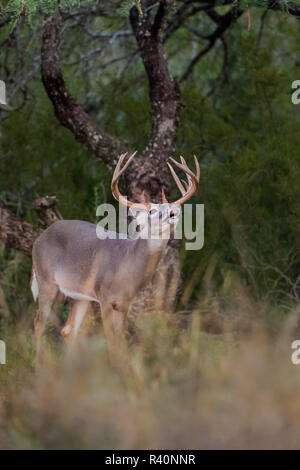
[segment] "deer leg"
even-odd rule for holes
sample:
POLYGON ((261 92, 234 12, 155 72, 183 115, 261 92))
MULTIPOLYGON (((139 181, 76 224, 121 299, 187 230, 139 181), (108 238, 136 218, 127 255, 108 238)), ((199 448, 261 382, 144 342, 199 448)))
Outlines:
POLYGON ((38 300, 38 305, 39 303, 37 314, 34 321, 34 325, 36 341, 36 366, 40 363, 42 348, 43 336, 45 329, 46 322, 50 315, 52 306, 55 300, 58 291, 58 287, 54 284, 44 284, 43 286, 39 286, 40 290, 38 300))
POLYGON ((87 311, 88 306, 90 301, 84 300, 80 300, 78 301, 72 300, 71 309, 69 313, 68 318, 64 327, 61 331, 62 336, 63 336, 66 343, 69 344, 77 337, 78 331, 87 311))
POLYGON ((104 332, 108 345, 110 351, 113 347, 114 341, 113 320, 113 309, 110 303, 106 304, 101 304, 101 316, 104 332))
POLYGON ((108 302, 101 305, 101 315, 105 336, 107 340, 109 352, 115 357, 126 356, 124 340, 125 339, 126 313, 116 308, 114 302, 108 302))
POLYGON ((57 295, 54 303, 51 310, 51 314, 49 320, 54 326, 57 331, 60 332, 63 326, 63 322, 60 317, 58 313, 62 305, 64 305, 66 301, 66 296, 62 293, 59 291, 57 295))
POLYGON ((123 339, 125 334, 126 324, 126 317, 127 317, 126 313, 113 309, 113 321, 114 335, 118 343, 122 342, 123 339))

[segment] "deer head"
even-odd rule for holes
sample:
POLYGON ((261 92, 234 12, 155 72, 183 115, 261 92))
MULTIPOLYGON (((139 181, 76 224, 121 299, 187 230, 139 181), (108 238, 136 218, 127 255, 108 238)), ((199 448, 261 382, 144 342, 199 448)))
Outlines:
POLYGON ((180 156, 181 164, 170 157, 173 164, 185 173, 187 180, 180 180, 171 164, 167 163, 171 173, 181 193, 181 197, 177 200, 169 203, 162 188, 162 204, 157 204, 146 201, 144 195, 141 202, 137 203, 129 200, 120 193, 118 186, 118 182, 121 175, 125 172, 136 153, 135 151, 127 160, 127 162, 123 165, 128 153, 125 153, 120 156, 113 175, 111 186, 112 193, 115 199, 120 203, 130 208, 130 214, 135 218, 136 229, 139 238, 163 239, 168 238, 172 235, 179 220, 181 210, 180 206, 187 201, 197 192, 200 179, 200 167, 197 159, 194 155, 196 173, 193 173, 189 168, 184 158, 180 156))

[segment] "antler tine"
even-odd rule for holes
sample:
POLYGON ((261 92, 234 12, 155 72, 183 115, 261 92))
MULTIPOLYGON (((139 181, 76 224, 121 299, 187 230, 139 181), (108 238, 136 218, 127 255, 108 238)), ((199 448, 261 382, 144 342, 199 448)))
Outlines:
POLYGON ((128 207, 133 207, 142 210, 148 210, 150 204, 145 202, 143 203, 135 203, 130 201, 120 193, 118 186, 118 182, 120 177, 126 170, 137 152, 134 152, 129 158, 123 167, 121 168, 123 161, 127 157, 128 153, 127 152, 120 155, 119 159, 114 171, 112 180, 111 184, 111 188, 114 198, 124 205, 128 207))
MULTIPOLYGON (((195 175, 198 182, 200 181, 200 168, 199 163, 196 156, 194 154, 194 159, 196 170, 196 175, 195 175)), ((182 164, 184 164, 186 168, 188 168, 187 164, 184 158, 182 157, 184 156, 180 156, 180 157, 182 164)))
POLYGON ((196 177, 199 184, 200 178, 200 166, 196 156, 194 154, 194 158, 196 169, 196 177))
POLYGON ((168 201, 165 194, 164 188, 163 187, 161 191, 162 193, 162 203, 164 204, 168 204, 168 201))
POLYGON ((129 165, 131 161, 134 157, 136 155, 137 151, 135 151, 129 158, 123 167, 121 168, 123 162, 127 156, 128 154, 128 152, 125 153, 120 156, 113 175, 113 181, 120 178, 121 175, 125 172, 129 165))
POLYGON ((136 150, 129 158, 123 167, 120 172, 120 175, 124 173, 132 160, 136 154, 137 152, 136 150))
POLYGON ((183 165, 184 164, 187 168, 187 164, 183 156, 180 156, 180 159, 183 165))
POLYGON ((186 191, 185 190, 181 183, 181 182, 176 174, 175 170, 173 168, 168 161, 167 164, 174 179, 182 195, 184 195, 186 191))
POLYGON ((185 165, 178 162, 171 157, 170 158, 170 159, 177 167, 183 171, 188 175, 191 176, 192 179, 196 179, 196 177, 194 173, 185 165))
MULTIPOLYGON (((188 183, 184 180, 180 180, 176 174, 176 173, 171 165, 167 162, 167 164, 174 179, 183 197, 192 185, 192 179, 189 174, 187 174, 188 182, 188 183), (184 186, 180 183, 182 182, 184 185, 184 186)), ((187 168, 187 165, 185 160, 181 155, 180 157, 181 161, 185 168, 187 168)))
POLYGON ((190 183, 189 185, 185 180, 181 179, 182 182, 185 186, 187 192, 190 187, 190 183))
POLYGON ((128 153, 129 152, 124 152, 126 153, 121 154, 118 161, 116 166, 115 171, 120 169, 125 158, 127 157, 128 153))
POLYGON ((127 156, 128 152, 121 154, 115 168, 113 175, 112 182, 114 182, 118 177, 121 166, 124 159, 127 156))
POLYGON ((185 187, 184 188, 176 174, 172 166, 168 164, 175 181, 181 192, 182 196, 181 198, 174 202, 174 204, 181 205, 192 197, 197 191, 200 178, 200 167, 198 161, 194 155, 196 170, 196 174, 193 173, 189 168, 184 158, 180 156, 181 163, 178 162, 171 157, 170 156, 170 160, 180 169, 186 174, 188 182, 184 181, 186 180, 181 180, 185 187), (177 183, 180 182, 180 185, 177 183))
MULTIPOLYGON (((188 175, 190 174, 186 174, 188 180, 188 184, 187 189, 192 185, 192 180, 190 176, 188 175)), ((180 157, 182 164, 186 167, 184 168, 188 168, 187 164, 184 158, 182 157, 184 156, 180 156, 180 157)), ((186 186, 186 182, 183 180, 182 180, 184 183, 186 186)))

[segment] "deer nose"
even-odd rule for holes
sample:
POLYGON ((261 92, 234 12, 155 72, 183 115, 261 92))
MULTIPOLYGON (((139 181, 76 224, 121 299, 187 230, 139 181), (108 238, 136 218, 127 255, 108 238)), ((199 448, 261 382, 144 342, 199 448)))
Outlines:
POLYGON ((174 217, 178 216, 178 210, 174 209, 171 209, 169 215, 170 218, 174 218, 174 217))

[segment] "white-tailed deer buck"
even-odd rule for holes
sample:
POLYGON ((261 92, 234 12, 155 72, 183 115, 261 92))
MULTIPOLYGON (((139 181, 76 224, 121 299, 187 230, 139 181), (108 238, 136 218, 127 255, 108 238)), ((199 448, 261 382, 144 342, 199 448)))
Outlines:
POLYGON ((173 163, 187 175, 187 181, 181 182, 170 164, 167 164, 182 195, 175 203, 169 203, 162 190, 162 204, 143 203, 133 203, 120 194, 118 187, 119 178, 124 173, 135 154, 132 155, 122 167, 127 154, 122 154, 114 171, 111 185, 112 193, 116 200, 136 211, 136 222, 140 227, 139 238, 112 238, 100 239, 95 231, 100 229, 95 224, 77 220, 60 220, 54 223, 37 238, 33 246, 33 268, 31 286, 34 299, 38 299, 38 310, 35 320, 35 331, 37 346, 36 353, 38 362, 40 356, 43 333, 54 302, 59 292, 72 299, 72 306, 66 323, 61 332, 67 342, 75 337, 83 320, 90 301, 99 302, 104 330, 109 344, 117 344, 123 331, 127 313, 131 303, 140 289, 151 280, 168 240, 174 231, 180 215, 180 205, 189 200, 197 191, 200 178, 199 164, 195 156, 196 173, 191 172, 182 156, 180 164, 172 159, 173 163))

